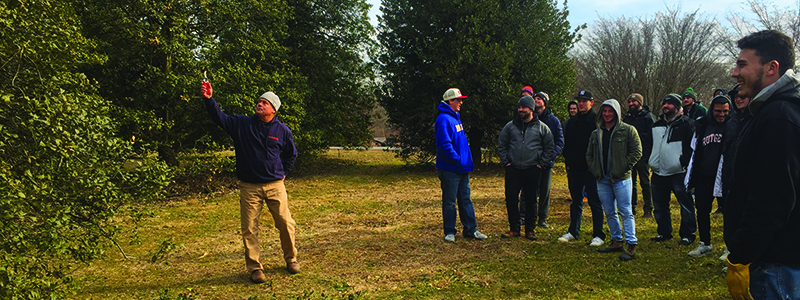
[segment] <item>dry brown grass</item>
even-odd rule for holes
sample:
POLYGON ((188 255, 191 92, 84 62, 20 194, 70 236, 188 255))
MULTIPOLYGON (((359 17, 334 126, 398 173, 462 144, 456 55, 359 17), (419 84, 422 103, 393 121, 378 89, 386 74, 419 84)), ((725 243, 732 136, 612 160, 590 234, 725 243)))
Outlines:
MULTIPOLYGON (((184 246, 168 253, 166 259, 155 263, 138 260, 125 261, 117 251, 110 249, 108 259, 83 269, 74 275, 84 287, 74 299, 156 299, 160 289, 170 289, 174 294, 191 288, 196 299, 256 299, 399 298, 430 299, 472 298, 481 299, 724 299, 727 294, 718 256, 721 251, 721 218, 712 219, 713 255, 695 259, 686 255, 692 248, 679 246, 676 240, 654 244, 648 239, 656 234, 653 219, 637 219, 637 235, 640 240, 640 252, 634 261, 622 263, 613 255, 603 255, 586 245, 591 223, 587 211, 584 217, 583 236, 577 243, 563 244, 555 240, 566 231, 569 223, 569 203, 563 166, 557 166, 554 177, 549 223, 552 229, 536 229, 540 241, 532 242, 522 239, 502 240, 498 235, 507 230, 502 174, 499 169, 489 168, 471 173, 472 196, 480 230, 491 237, 485 241, 470 241, 459 237, 454 245, 443 242, 439 182, 432 167, 409 167, 394 159, 391 153, 376 151, 330 151, 318 161, 299 167, 299 173, 289 177, 287 183, 291 209, 298 224, 297 243, 302 273, 291 276, 284 270, 277 232, 268 213, 262 216, 262 258, 268 282, 260 285, 250 283, 245 272, 239 228, 238 197, 235 193, 198 197, 188 200, 146 207, 154 215, 141 225, 142 245, 127 245, 125 251, 144 258, 164 239, 184 246)), ((673 208, 675 228, 679 219, 677 208, 673 208)))

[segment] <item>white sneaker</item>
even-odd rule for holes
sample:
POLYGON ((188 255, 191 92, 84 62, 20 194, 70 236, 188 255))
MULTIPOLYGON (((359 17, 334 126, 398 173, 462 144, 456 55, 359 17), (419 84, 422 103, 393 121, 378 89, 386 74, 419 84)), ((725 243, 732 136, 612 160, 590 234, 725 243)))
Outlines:
POLYGON ((723 262, 727 262, 727 257, 730 252, 729 251, 726 246, 723 252, 723 254, 718 258, 723 262))
POLYGON ((478 231, 475 231, 475 232, 471 238, 473 238, 477 240, 483 240, 487 238, 488 237, 484 234, 478 231))
POLYGON ((599 238, 600 237, 594 237, 591 241, 589 245, 594 247, 598 247, 604 244, 604 240, 599 238))
POLYGON ((453 234, 447 234, 444 238, 445 241, 448 242, 454 243, 455 241, 455 235, 453 234))
POLYGON ((568 242, 575 241, 576 239, 571 233, 567 233, 557 239, 559 240, 557 241, 564 242, 568 242))
POLYGON ((696 257, 700 257, 705 255, 711 253, 712 249, 712 245, 707 245, 703 242, 702 241, 698 244, 697 248, 689 252, 689 256, 696 257))

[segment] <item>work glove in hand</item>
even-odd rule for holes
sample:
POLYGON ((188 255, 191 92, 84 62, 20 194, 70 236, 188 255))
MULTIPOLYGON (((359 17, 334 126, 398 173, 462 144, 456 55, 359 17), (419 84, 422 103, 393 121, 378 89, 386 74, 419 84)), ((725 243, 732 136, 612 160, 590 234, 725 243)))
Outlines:
POLYGON ((201 94, 204 98, 211 98, 212 96, 212 88, 210 82, 206 81, 203 81, 202 83, 201 94))
POLYGON ((750 277, 749 270, 750 264, 742 265, 744 264, 737 264, 731 263, 729 259, 726 259, 728 264, 727 273, 727 283, 729 291, 734 300, 754 300, 749 290, 750 277))

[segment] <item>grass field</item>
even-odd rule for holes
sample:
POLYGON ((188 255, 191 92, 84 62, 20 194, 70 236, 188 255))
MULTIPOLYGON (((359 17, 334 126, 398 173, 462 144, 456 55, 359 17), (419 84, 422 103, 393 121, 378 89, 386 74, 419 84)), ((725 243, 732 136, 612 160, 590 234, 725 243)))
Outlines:
MULTIPOLYGON (((724 299, 728 297, 722 265, 718 258, 722 251, 722 217, 712 215, 712 255, 694 259, 686 254, 698 244, 680 246, 677 239, 661 243, 651 242, 656 226, 653 219, 636 218, 637 236, 640 240, 636 260, 620 262, 615 254, 601 254, 588 244, 592 222, 586 207, 581 238, 576 242, 567 244, 556 241, 569 226, 569 200, 563 164, 555 166, 549 222, 551 229, 536 229, 539 241, 534 242, 523 239, 500 239, 499 234, 508 230, 501 169, 489 168, 471 173, 472 198, 478 222, 478 229, 490 237, 484 241, 464 240, 458 234, 456 244, 443 242, 439 181, 432 168, 407 166, 386 151, 329 151, 317 161, 305 165, 287 178, 290 206, 297 223, 297 244, 302 272, 291 276, 285 271, 277 233, 269 213, 262 214, 262 256, 267 282, 259 285, 251 283, 245 271, 239 221, 238 195, 235 190, 143 207, 150 215, 139 227, 141 244, 120 243, 129 255, 144 258, 163 256, 154 263, 143 259, 125 260, 116 248, 109 248, 107 260, 97 262, 73 274, 82 287, 73 299, 474 299, 724 299), (167 246, 160 252, 155 251, 158 245, 167 246)), ((677 204, 672 200, 673 223, 676 237, 680 218, 677 204)))

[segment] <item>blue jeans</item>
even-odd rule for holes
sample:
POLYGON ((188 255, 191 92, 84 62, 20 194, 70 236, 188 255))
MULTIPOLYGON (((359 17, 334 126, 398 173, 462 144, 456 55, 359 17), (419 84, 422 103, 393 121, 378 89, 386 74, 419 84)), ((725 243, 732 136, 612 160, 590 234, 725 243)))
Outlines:
POLYGON ((597 182, 593 175, 588 170, 581 172, 568 172, 568 186, 572 201, 570 205, 570 224, 568 232, 575 238, 579 238, 583 207, 583 198, 585 192, 587 195, 588 203, 592 214, 593 232, 593 237, 598 237, 604 240, 606 236, 603 230, 604 217, 601 203, 598 197, 597 190, 597 182))
POLYGON ((625 233, 625 241, 629 244, 637 244, 637 239, 635 235, 635 223, 632 211, 631 195, 632 193, 632 182, 631 178, 616 182, 612 182, 608 176, 604 176, 597 184, 597 192, 607 219, 607 223, 611 234, 611 239, 615 241, 623 241, 623 234, 622 230, 624 227, 625 233), (619 218, 623 220, 621 229, 619 218))
POLYGON ((789 265, 770 263, 753 263, 750 267, 750 292, 754 299, 800 299, 800 269, 800 265, 789 265))
POLYGON ((674 193, 677 200, 681 208, 681 219, 679 232, 680 238, 687 238, 691 241, 695 241, 695 234, 697 227, 694 204, 686 190, 684 183, 685 173, 668 176, 660 176, 653 173, 651 181, 652 192, 654 207, 654 215, 657 225, 657 234, 671 238, 673 229, 670 211, 670 192, 674 193))
POLYGON ((455 228, 457 215, 456 204, 457 204, 463 230, 463 236, 470 236, 475 233, 477 224, 473 206, 470 197, 469 173, 455 173, 437 169, 437 174, 441 182, 442 196, 442 210, 444 235, 457 233, 455 228))

